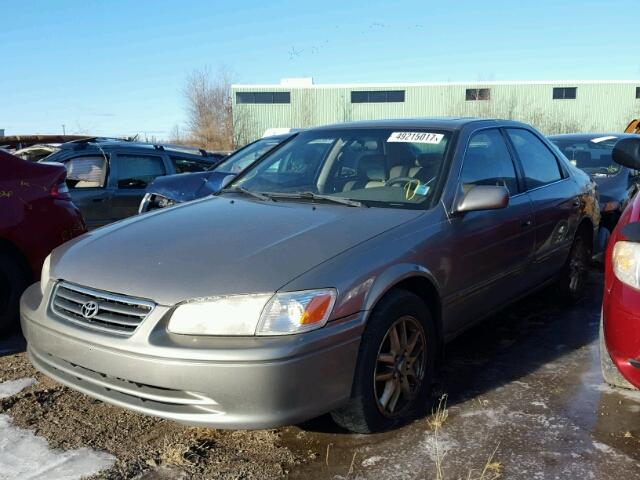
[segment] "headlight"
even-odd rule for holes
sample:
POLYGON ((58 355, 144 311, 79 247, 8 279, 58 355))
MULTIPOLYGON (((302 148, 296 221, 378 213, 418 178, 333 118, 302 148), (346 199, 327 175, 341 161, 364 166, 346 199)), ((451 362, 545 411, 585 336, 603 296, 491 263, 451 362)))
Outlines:
POLYGON ((273 296, 262 313, 256 335, 282 335, 306 332, 323 327, 327 322, 333 308, 337 295, 334 289, 316 290, 279 293, 273 296))
POLYGON ((40 287, 41 293, 44 295, 47 285, 50 279, 50 275, 51 253, 45 259, 41 270, 40 287))
POLYGON ((640 289, 640 280, 639 276, 640 262, 640 243, 629 242, 625 241, 619 241, 614 245, 612 259, 613 270, 616 277, 622 282, 636 289, 640 289))
POLYGON ((271 298, 272 294, 259 294, 255 295, 238 295, 201 299, 180 305, 171 316, 167 329, 173 333, 191 335, 203 335, 240 336, 255 335, 256 327, 262 311, 267 301, 271 298))
POLYGON ((326 324, 336 299, 336 291, 332 289, 270 294, 238 295, 201 299, 180 305, 171 316, 167 329, 170 333, 190 335, 233 336, 282 335, 300 333, 320 328, 326 324))

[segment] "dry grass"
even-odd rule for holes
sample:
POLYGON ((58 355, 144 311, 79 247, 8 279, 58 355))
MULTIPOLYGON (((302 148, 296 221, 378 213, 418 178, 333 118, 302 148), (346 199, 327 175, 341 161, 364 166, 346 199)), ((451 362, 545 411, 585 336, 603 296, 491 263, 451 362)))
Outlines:
MULTIPOLYGON (((444 461, 448 452, 442 449, 439 442, 439 434, 448 418, 447 399, 446 394, 441 397, 435 410, 427 420, 428 424, 432 431, 436 474, 436 480, 444 480, 445 476, 444 471, 444 461)), ((499 442, 487 459, 482 469, 469 469, 466 480, 496 480, 501 478, 503 467, 502 463, 494 459, 499 446, 499 442)))
POLYGON ((448 417, 448 411, 446 407, 447 396, 445 393, 439 400, 436 410, 428 420, 428 424, 433 431, 433 444, 436 467, 436 480, 443 480, 444 476, 443 463, 447 452, 441 450, 438 435, 441 428, 442 428, 448 417))

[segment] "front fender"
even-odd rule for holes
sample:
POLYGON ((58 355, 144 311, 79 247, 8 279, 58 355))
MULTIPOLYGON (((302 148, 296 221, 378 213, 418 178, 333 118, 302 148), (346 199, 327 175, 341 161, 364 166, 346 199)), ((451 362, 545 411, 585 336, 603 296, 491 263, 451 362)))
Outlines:
POLYGON ((369 311, 373 309, 380 299, 391 289, 402 282, 411 278, 419 277, 428 280, 439 293, 440 287, 434 275, 425 267, 421 265, 409 263, 394 264, 390 266, 375 277, 363 300, 363 310, 369 311))

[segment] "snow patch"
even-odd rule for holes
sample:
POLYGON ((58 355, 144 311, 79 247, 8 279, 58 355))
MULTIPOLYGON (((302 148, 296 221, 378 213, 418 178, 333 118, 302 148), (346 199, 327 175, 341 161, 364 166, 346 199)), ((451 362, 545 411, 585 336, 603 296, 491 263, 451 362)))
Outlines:
POLYGON ((0 414, 0 479, 19 479, 27 480, 43 478, 50 480, 73 480, 92 475, 112 466, 116 458, 104 452, 96 452, 87 448, 65 451, 49 449, 47 440, 34 434, 28 430, 16 427, 12 424, 9 415, 0 414))
POLYGON ((381 456, 373 456, 363 460, 362 465, 364 467, 374 466, 377 463, 385 459, 381 456))
POLYGON ((33 378, 23 378, 21 379, 13 380, 0 383, 0 399, 6 398, 14 395, 18 393, 24 389, 36 383, 36 380, 33 378))

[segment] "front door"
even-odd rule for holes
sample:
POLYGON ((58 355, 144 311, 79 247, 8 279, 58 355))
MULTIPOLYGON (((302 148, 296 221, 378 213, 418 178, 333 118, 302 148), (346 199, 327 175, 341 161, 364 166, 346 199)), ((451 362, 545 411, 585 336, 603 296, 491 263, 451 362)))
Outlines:
POLYGON ((116 187, 112 203, 113 216, 117 219, 122 219, 137 214, 139 206, 147 187, 156 177, 166 175, 166 169, 163 156, 159 155, 147 155, 118 153, 116 157, 116 167, 113 173, 116 187))
POLYGON ((444 299, 451 314, 451 333, 462 329, 530 289, 532 284, 526 273, 534 243, 532 209, 529 197, 522 190, 511 155, 502 132, 497 129, 486 129, 473 134, 467 148, 461 172, 458 199, 476 185, 495 185, 507 187, 510 194, 509 205, 502 209, 461 213, 451 218, 450 241, 452 264, 448 291, 453 292, 444 299))

